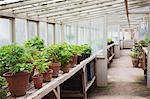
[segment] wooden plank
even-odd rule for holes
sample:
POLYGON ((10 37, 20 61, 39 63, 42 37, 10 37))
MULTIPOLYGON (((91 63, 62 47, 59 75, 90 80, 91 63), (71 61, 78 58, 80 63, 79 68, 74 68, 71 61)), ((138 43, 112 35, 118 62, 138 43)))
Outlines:
POLYGON ((82 76, 83 80, 82 78, 83 89, 83 93, 84 99, 87 99, 87 94, 86 90, 87 82, 87 77, 86 73, 87 75, 86 70, 86 66, 84 66, 83 71, 83 78, 82 76))
POLYGON ((108 49, 115 45, 114 43, 109 45, 108 44, 107 49, 108 49))
POLYGON ((110 62, 112 60, 115 55, 116 54, 112 54, 112 55, 113 56, 109 57, 108 61, 110 62))
POLYGON ((92 85, 94 82, 96 78, 95 75, 92 80, 89 82, 88 83, 86 87, 86 91, 88 91, 88 90, 92 85))

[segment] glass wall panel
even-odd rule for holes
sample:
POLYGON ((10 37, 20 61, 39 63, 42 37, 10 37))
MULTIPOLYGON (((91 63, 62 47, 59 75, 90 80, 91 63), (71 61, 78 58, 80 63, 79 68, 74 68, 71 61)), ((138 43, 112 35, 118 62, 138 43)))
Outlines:
POLYGON ((70 43, 72 38, 71 31, 71 26, 69 25, 65 25, 64 28, 64 32, 65 30, 64 35, 65 41, 70 43))
POLYGON ((91 45, 94 53, 101 49, 103 49, 103 43, 104 39, 103 35, 104 31, 104 18, 97 18, 99 19, 95 19, 91 20, 91 45))
POLYGON ((141 39, 141 40, 146 38, 146 37, 148 34, 148 26, 147 22, 144 22, 144 21, 140 23, 139 30, 139 39, 141 39))
POLYGON ((27 21, 22 19, 15 19, 15 41, 20 44, 23 44, 27 39, 27 26, 26 28, 27 24, 27 21))
POLYGON ((39 25, 39 29, 40 27, 39 31, 40 29, 39 34, 40 38, 42 38, 47 46, 47 24, 43 22, 40 22, 39 25))
POLYGON ((48 24, 48 29, 47 42, 49 44, 54 44, 54 25, 52 24, 48 24))
POLYGON ((61 25, 57 24, 55 26, 55 42, 57 43, 61 43, 62 39, 61 36, 62 34, 60 33, 62 33, 61 29, 62 31, 61 25))
POLYGON ((107 37, 109 38, 113 38, 112 39, 115 43, 119 43, 119 30, 120 32, 119 28, 120 30, 119 25, 113 24, 109 25, 108 26, 108 30, 107 28, 108 33, 107 37))
POLYGON ((28 39, 30 39, 36 36, 37 36, 37 23, 35 22, 29 21, 28 24, 28 39))
POLYGON ((60 43, 61 41, 61 25, 57 24, 55 26, 55 39, 56 43, 60 43))
POLYGON ((78 37, 78 44, 84 44, 84 28, 83 27, 79 27, 79 31, 77 32, 79 32, 78 37))
POLYGON ((0 18, 0 28, 1 26, 0 31, 0 46, 6 45, 7 44, 11 44, 12 37, 10 27, 10 20, 8 19, 0 18))

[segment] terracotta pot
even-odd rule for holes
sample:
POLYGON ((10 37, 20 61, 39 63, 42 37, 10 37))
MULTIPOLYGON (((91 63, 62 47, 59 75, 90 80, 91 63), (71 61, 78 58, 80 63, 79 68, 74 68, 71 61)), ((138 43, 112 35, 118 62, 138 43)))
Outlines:
POLYGON ((138 67, 140 68, 144 68, 144 62, 142 58, 139 58, 139 62, 138 67))
POLYGON ((29 79, 30 73, 26 72, 20 72, 15 74, 9 73, 8 72, 2 75, 6 78, 6 79, 8 83, 8 87, 11 94, 11 96, 15 97, 22 96, 26 94, 27 86, 29 82, 29 79))
POLYGON ((62 65, 61 71, 62 69, 63 73, 68 73, 70 69, 70 65, 72 64, 69 63, 67 64, 63 66, 62 65))
POLYGON ((42 88, 43 82, 43 76, 41 75, 35 75, 31 78, 33 79, 35 89, 39 89, 42 88))
POLYGON ((132 63, 134 67, 138 67, 139 62, 138 58, 132 58, 132 63))
POLYGON ((71 68, 75 67, 76 63, 77 65, 77 60, 78 56, 76 55, 75 55, 71 58, 70 62, 71 66, 71 68))
POLYGON ((73 58, 73 65, 75 66, 77 64, 77 60, 78 56, 76 55, 74 55, 73 58))
POLYGON ((32 76, 34 75, 36 67, 34 66, 31 73, 30 72, 29 82, 32 82, 32 76))
POLYGON ((51 68, 50 70, 46 71, 48 72, 42 73, 43 77, 43 81, 46 82, 47 82, 51 81, 53 70, 51 68))
POLYGON ((52 63, 52 66, 51 64, 50 69, 54 70, 53 71, 53 72, 52 76, 54 77, 58 77, 58 76, 60 69, 61 63, 59 62, 55 63, 52 63))

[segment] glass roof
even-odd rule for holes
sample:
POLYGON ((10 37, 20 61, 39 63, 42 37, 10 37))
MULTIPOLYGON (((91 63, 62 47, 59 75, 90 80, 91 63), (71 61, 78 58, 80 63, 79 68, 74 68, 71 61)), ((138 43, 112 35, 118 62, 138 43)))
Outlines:
POLYGON ((20 1, 24 1, 22 0, 0 0, 0 5, 5 4, 12 3, 20 1))

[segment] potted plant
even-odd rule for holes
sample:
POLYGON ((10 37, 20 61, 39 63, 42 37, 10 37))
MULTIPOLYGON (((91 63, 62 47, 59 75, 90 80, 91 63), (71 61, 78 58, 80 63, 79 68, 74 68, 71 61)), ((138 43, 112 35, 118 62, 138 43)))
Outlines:
POLYGON ((46 60, 48 59, 42 58, 39 59, 34 62, 35 69, 37 70, 38 74, 35 75, 31 78, 33 78, 34 86, 37 90, 38 89, 42 87, 43 83, 44 80, 46 82, 51 81, 53 70, 49 69, 49 64, 51 63, 46 60))
POLYGON ((73 55, 71 61, 71 66, 74 67, 75 65, 76 63, 77 65, 77 60, 79 55, 80 57, 82 53, 82 49, 81 51, 80 46, 76 45, 71 45, 71 52, 73 55))
POLYGON ((5 78, 4 78, 0 76, 0 99, 7 99, 7 93, 6 89, 3 88, 3 86, 6 86, 6 82, 5 78))
POLYGON ((139 61, 138 56, 139 58, 139 53, 135 51, 132 51, 130 54, 130 55, 132 59, 132 63, 134 67, 138 67, 139 61))
POLYGON ((111 39, 113 38, 107 38, 107 45, 113 44, 115 42, 111 39))
POLYGON ((60 55, 61 49, 59 44, 57 44, 49 46, 46 50, 47 58, 50 59, 48 60, 52 62, 50 66, 50 67, 53 71, 53 77, 57 77, 59 73, 61 64, 60 59, 60 55))
POLYGON ((35 60, 34 64, 36 67, 36 68, 39 72, 39 73, 43 75, 44 82, 46 82, 51 81, 53 70, 51 69, 49 69, 49 65, 51 64, 51 61, 48 60, 45 52, 43 52, 37 56, 40 58, 37 60, 35 60))
POLYGON ((6 72, 2 75, 6 78, 8 85, 9 90, 12 96, 21 96, 26 94, 27 84, 28 86, 30 72, 32 71, 32 64, 28 63, 28 55, 25 49, 23 48, 25 47, 22 47, 16 44, 11 44, 13 45, 7 45, 0 48, 0 68, 1 68, 6 72))
POLYGON ((68 73, 71 66, 70 61, 71 57, 73 56, 71 52, 68 50, 64 48, 61 52, 61 57, 60 55, 61 61, 61 63, 62 67, 61 65, 61 69, 64 73, 68 73))
MULTIPOLYGON (((44 44, 44 40, 37 36, 25 42, 24 45, 27 51, 30 55, 30 61, 29 62, 33 64, 34 61, 38 59, 38 55, 42 52, 40 51, 43 51, 45 47, 44 44)), ((33 67, 33 71, 31 72, 30 79, 30 83, 32 81, 32 77, 34 73, 35 67, 34 65, 33 67)))

